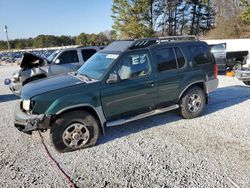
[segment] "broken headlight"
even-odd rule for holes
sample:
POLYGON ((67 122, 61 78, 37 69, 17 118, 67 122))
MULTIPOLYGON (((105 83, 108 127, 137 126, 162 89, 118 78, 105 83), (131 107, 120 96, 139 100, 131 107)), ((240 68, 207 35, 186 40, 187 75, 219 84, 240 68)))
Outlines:
POLYGON ((19 81, 19 73, 17 72, 13 74, 12 77, 12 81, 15 82, 19 81))
POLYGON ((32 113, 33 108, 34 104, 34 101, 28 100, 23 100, 21 103, 21 107, 25 112, 32 113))

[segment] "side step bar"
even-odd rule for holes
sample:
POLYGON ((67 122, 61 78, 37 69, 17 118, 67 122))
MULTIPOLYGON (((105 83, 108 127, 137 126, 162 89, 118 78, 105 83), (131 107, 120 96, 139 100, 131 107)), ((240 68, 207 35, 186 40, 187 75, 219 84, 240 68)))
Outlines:
POLYGON ((108 127, 116 126, 124 124, 130 122, 140 119, 154 115, 159 114, 170 111, 176 109, 180 108, 178 107, 180 106, 176 104, 176 105, 171 106, 164 108, 154 110, 149 112, 134 116, 134 117, 127 118, 125 119, 121 119, 113 121, 107 122, 106 125, 108 127))

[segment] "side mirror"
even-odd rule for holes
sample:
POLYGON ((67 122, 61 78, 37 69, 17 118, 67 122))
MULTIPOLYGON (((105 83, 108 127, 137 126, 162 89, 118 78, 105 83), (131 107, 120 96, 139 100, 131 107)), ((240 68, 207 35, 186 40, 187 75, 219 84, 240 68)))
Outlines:
POLYGON ((60 59, 56 59, 55 62, 55 64, 59 64, 60 63, 60 59))
POLYGON ((112 73, 108 76, 110 77, 107 79, 107 83, 109 84, 116 83, 120 81, 118 74, 112 73))

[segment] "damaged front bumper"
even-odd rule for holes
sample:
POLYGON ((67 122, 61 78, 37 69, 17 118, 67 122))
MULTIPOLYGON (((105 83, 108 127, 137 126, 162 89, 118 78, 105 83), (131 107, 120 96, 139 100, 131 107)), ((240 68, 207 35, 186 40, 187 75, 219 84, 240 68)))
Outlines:
POLYGON ((18 96, 20 96, 20 93, 22 85, 20 82, 11 82, 9 86, 9 88, 13 94, 14 94, 18 96))
POLYGON ((20 107, 20 103, 16 106, 15 111, 14 122, 14 126, 20 131, 26 133, 31 134, 32 131, 39 130, 45 130, 49 128, 50 126, 51 115, 41 114, 40 115, 30 114, 25 113, 20 107))

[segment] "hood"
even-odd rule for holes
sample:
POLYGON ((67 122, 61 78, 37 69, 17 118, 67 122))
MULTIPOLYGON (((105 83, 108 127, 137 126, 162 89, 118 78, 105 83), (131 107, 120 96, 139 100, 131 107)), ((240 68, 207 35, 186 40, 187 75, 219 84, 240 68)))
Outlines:
POLYGON ((44 79, 34 81, 27 84, 23 86, 21 91, 21 95, 20 95, 22 99, 29 99, 37 95, 51 91, 72 86, 79 84, 85 83, 87 81, 83 80, 85 79, 79 78, 73 74, 66 74, 62 75, 51 77, 44 79))
POLYGON ((22 68, 31 68, 41 66, 45 64, 46 61, 47 63, 47 59, 40 57, 30 53, 24 53, 21 61, 20 66, 22 68))

